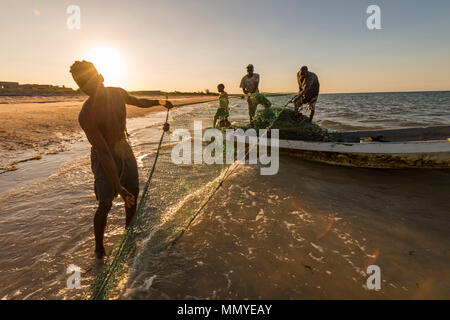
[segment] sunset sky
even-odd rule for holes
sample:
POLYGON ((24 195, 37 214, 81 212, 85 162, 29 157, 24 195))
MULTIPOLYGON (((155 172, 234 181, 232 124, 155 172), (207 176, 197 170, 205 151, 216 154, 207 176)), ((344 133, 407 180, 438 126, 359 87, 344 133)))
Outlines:
POLYGON ((0 54, 0 81, 64 85, 76 88, 68 69, 74 60, 90 59, 101 64, 107 85, 121 86, 129 90, 177 90, 181 91, 216 90, 216 85, 222 81, 230 93, 240 92, 239 83, 247 64, 252 63, 261 77, 260 90, 271 92, 291 92, 297 90, 296 73, 303 64, 319 75, 322 92, 356 92, 450 90, 450 1, 386 0, 269 1, 263 0, 130 0, 126 1, 60 0, 0 0, 1 49, 0 54), (382 30, 367 30, 367 7, 372 4, 380 5, 382 30), (65 24, 69 15, 65 12, 69 5, 78 5, 81 9, 81 30, 69 30, 65 24))

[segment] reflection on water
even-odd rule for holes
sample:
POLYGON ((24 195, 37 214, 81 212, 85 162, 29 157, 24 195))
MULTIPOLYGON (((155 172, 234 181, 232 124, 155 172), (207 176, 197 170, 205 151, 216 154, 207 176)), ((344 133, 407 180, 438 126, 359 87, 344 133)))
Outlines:
MULTIPOLYGON (((282 157, 279 172, 276 176, 260 176, 258 167, 243 167, 224 185, 175 247, 167 249, 166 245, 178 226, 185 223, 211 189, 206 187, 193 197, 182 188, 192 180, 184 180, 174 186, 161 179, 153 193, 156 198, 170 190, 169 198, 178 197, 184 205, 174 207, 166 201, 159 201, 148 220, 147 225, 158 226, 158 230, 142 233, 140 249, 134 261, 125 286, 117 297, 139 299, 232 298, 284 298, 433 298, 450 296, 449 274, 447 270, 450 262, 448 249, 450 244, 447 195, 450 190, 449 171, 376 170, 337 167, 282 157), (379 293, 365 290, 367 267, 372 264, 380 265, 382 272, 382 289, 379 293), (164 212, 170 212, 163 220, 164 212)), ((221 171, 205 170, 208 166, 178 167, 166 162, 167 166, 163 171, 179 170, 179 176, 200 177, 205 181, 214 181, 221 171)), ((202 114, 194 113, 177 120, 189 124, 195 119, 202 119, 202 114)), ((232 120, 245 120, 245 107, 232 114, 232 120)), ((194 183, 192 190, 199 190, 201 184, 194 183)), ((286 100, 278 99, 280 106, 286 100)))
MULTIPOLYGON (((92 221, 96 206, 95 196, 93 192, 93 176, 90 169, 89 144, 84 140, 70 146, 70 151, 54 155, 43 156, 42 160, 22 163, 18 171, 5 173, 0 178, 0 244, 0 284, 0 298, 11 299, 46 299, 79 298, 83 297, 98 268, 95 262, 93 253, 94 245, 92 221), (81 267, 82 277, 82 290, 66 290, 66 269, 71 263, 81 267)), ((145 118, 129 120, 128 126, 134 151, 139 162, 141 188, 145 182, 147 173, 153 160, 161 132, 160 126, 165 121, 165 113, 157 113, 145 118)), ((107 250, 111 249, 122 233, 125 222, 123 202, 116 201, 109 215, 105 236, 107 250)), ((194 110, 203 108, 203 105, 195 105, 172 112, 173 116, 194 110)))
MULTIPOLYGON (((166 244, 184 227, 194 211, 209 193, 226 166, 218 165, 174 165, 170 159, 171 147, 164 147, 150 189, 150 194, 138 240, 139 251, 130 261, 130 269, 117 297, 126 298, 408 298, 450 297, 449 270, 449 207, 446 198, 450 191, 449 171, 374 170, 338 167, 281 157, 280 172, 275 176, 260 176, 258 166, 243 166, 228 180, 175 246, 168 250, 166 244), (365 290, 365 267, 374 263, 382 267, 382 290, 377 293, 365 290)), ((66 153, 24 164, 18 171, 0 176, 0 242, 0 298, 35 299, 82 298, 99 266, 94 264, 92 218, 96 206, 86 140, 66 153), (66 269, 72 263, 82 268, 82 290, 66 290, 66 269)), ((424 124, 447 124, 449 115, 447 108, 440 118, 434 115, 405 119, 391 111, 396 106, 386 107, 387 101, 417 101, 417 97, 401 96, 397 98, 373 97, 334 97, 323 95, 318 106, 317 120, 340 122, 339 126, 370 127, 387 125, 373 118, 375 113, 365 112, 358 121, 350 120, 358 106, 367 100, 371 111, 381 102, 378 114, 400 118, 394 126, 407 126, 406 120, 424 124), (345 103, 349 111, 336 111, 345 103)), ((153 161, 165 114, 161 113, 129 122, 132 143, 139 165, 141 187, 153 161)), ((204 120, 204 128, 210 126, 218 103, 212 102, 173 111, 171 118, 172 128, 192 128, 193 120, 204 120)), ((123 233, 124 215, 122 201, 117 201, 109 216, 105 240, 108 251, 123 233)), ((246 121, 247 113, 244 99, 232 99, 231 121, 246 121)), ((442 93, 440 106, 427 105, 428 110, 438 110, 448 104, 448 94, 442 93)), ((281 106, 289 97, 272 97, 273 104, 281 106)))
POLYGON ((176 246, 168 250, 160 250, 160 239, 150 239, 137 258, 128 285, 120 297, 136 299, 274 299, 371 298, 380 299, 403 298, 450 298, 450 264, 449 207, 447 197, 450 187, 450 173, 441 171, 373 170, 337 167, 282 157, 278 176, 260 176, 258 167, 242 167, 220 190, 176 246), (380 266, 382 275, 382 289, 379 293, 366 290, 366 267, 373 264, 380 266))

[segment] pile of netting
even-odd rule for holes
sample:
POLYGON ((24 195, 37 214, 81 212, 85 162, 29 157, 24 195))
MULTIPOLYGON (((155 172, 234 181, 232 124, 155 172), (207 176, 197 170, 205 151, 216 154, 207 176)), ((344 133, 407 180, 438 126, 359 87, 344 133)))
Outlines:
POLYGON ((307 117, 298 112, 288 108, 279 108, 276 107, 272 108, 268 108, 258 111, 252 124, 247 126, 246 129, 250 128, 259 129, 266 129, 270 124, 272 129, 280 129, 280 139, 290 139, 308 141, 322 141, 324 142, 333 141, 333 137, 327 130, 322 128, 317 124, 313 122, 309 122, 307 117))

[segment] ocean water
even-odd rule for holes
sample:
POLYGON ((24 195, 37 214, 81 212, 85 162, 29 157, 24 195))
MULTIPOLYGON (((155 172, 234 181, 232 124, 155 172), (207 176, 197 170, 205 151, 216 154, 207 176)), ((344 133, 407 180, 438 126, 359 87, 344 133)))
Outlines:
MULTIPOLYGON (((399 128, 423 126, 448 125, 450 121, 450 91, 441 91, 437 92, 364 93, 342 94, 321 94, 317 104, 315 119, 319 124, 331 130, 353 130, 399 128)), ((53 103, 73 101, 83 102, 86 98, 82 96, 52 96, 44 97, 36 96, 30 97, 0 96, 0 109, 2 104, 41 103, 53 103)), ((237 118, 241 119, 246 113, 242 108, 240 101, 235 99, 234 106, 241 106, 232 110, 231 119, 237 118)), ((287 96, 269 97, 276 105, 285 104, 287 96)))
MULTIPOLYGON (((226 165, 174 165, 171 160, 172 142, 166 138, 150 189, 149 198, 137 239, 138 248, 128 261, 127 271, 113 297, 124 299, 229 299, 233 298, 294 299, 346 298, 450 298, 450 224, 449 213, 450 172, 446 170, 384 170, 338 167, 281 156, 279 173, 274 176, 261 176, 258 165, 240 165, 188 228, 187 223, 226 169, 226 165), (382 275, 382 289, 377 292, 367 290, 365 269, 372 264, 380 265, 382 275), (186 231, 173 247, 167 249, 167 244, 181 229, 186 231)), ((0 175, 0 299, 75 299, 84 297, 92 280, 102 267, 94 261, 92 220, 96 205, 89 159, 89 145, 83 140, 69 147, 70 151, 19 165, 19 170, 0 175), (73 263, 82 269, 81 290, 68 290, 66 269, 73 263)), ((316 121, 330 130, 347 130, 444 125, 450 124, 450 92, 432 93, 404 93, 321 95, 317 106, 316 121)), ((153 161, 165 113, 128 121, 132 146, 138 160, 141 187, 153 161)), ((194 120, 202 120, 205 128, 210 127, 218 103, 210 102, 177 109, 170 114, 171 130, 182 128, 192 130, 194 120)), ((124 215, 122 202, 117 200, 109 216, 105 239, 108 251, 123 233, 124 215)), ((232 98, 230 120, 246 121, 247 113, 245 100, 232 98)), ((269 98, 277 106, 284 105, 289 95, 269 98)))
POLYGON ((331 94, 321 95, 317 104, 317 119, 319 124, 331 130, 345 131, 350 130, 379 129, 414 127, 445 125, 450 124, 450 91, 443 92, 417 92, 395 93, 367 93, 345 94, 331 94))

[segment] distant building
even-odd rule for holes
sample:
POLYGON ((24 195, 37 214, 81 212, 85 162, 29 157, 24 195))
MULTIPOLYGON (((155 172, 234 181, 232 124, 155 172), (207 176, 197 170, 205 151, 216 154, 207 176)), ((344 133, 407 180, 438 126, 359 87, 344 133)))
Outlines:
POLYGON ((0 89, 35 89, 33 90, 40 89, 65 89, 65 86, 61 87, 52 85, 44 84, 20 84, 17 82, 0 82, 0 89))
POLYGON ((65 86, 58 86, 46 84, 20 84, 17 82, 12 82, 0 81, 0 96, 9 95, 46 95, 51 94, 49 95, 58 94, 74 94, 78 92, 70 88, 66 88, 65 86))
POLYGON ((0 82, 0 89, 13 89, 18 88, 19 84, 18 82, 0 82))

